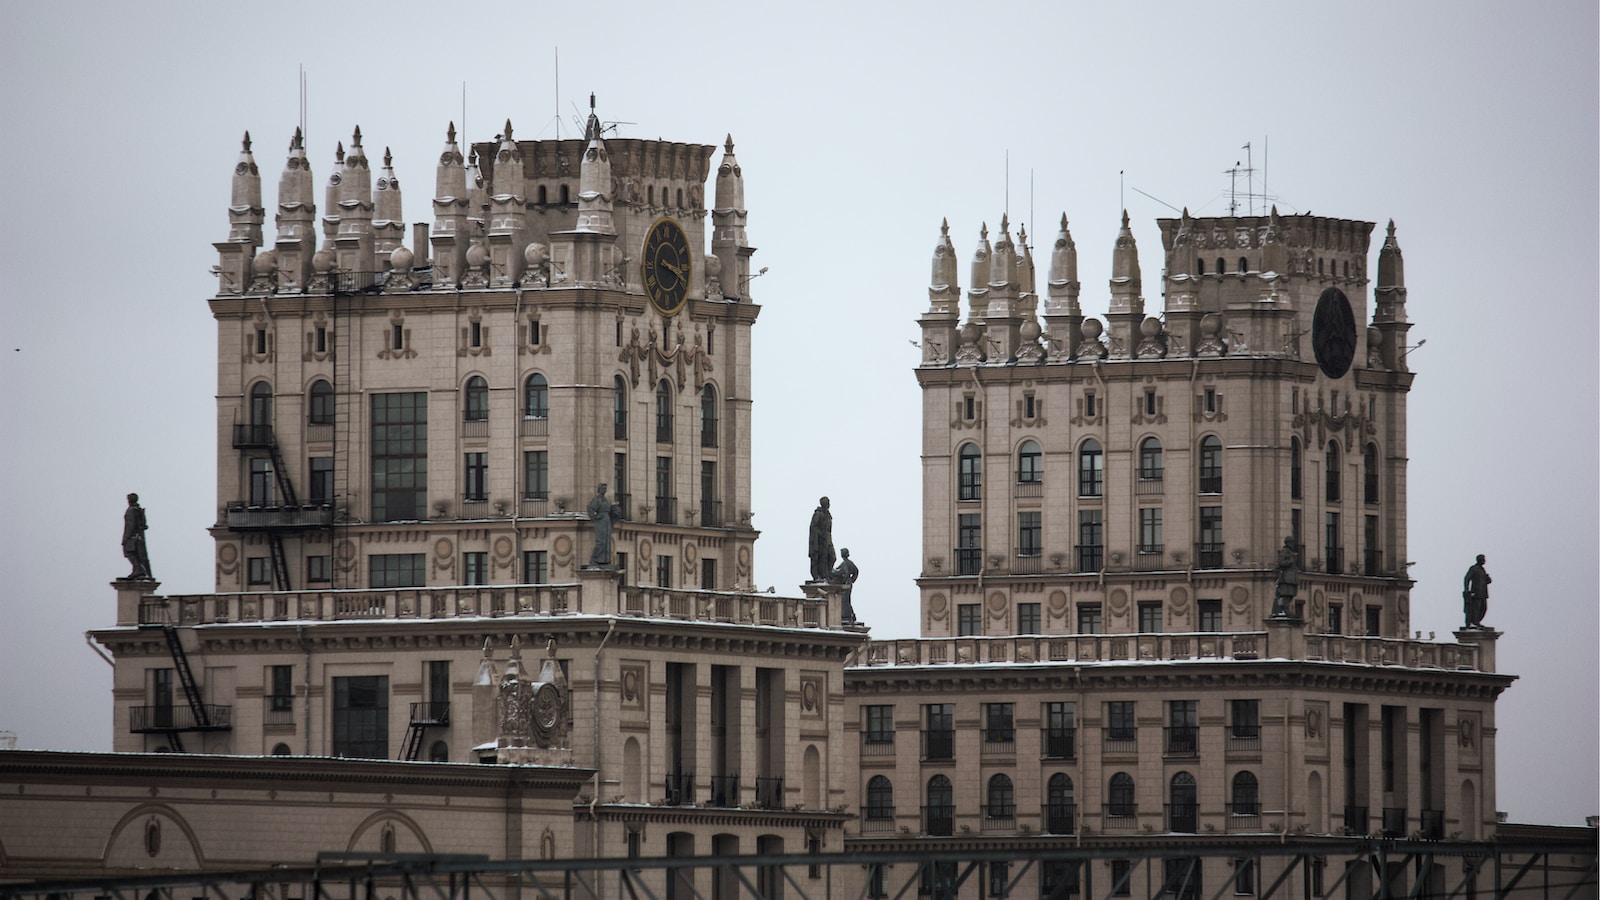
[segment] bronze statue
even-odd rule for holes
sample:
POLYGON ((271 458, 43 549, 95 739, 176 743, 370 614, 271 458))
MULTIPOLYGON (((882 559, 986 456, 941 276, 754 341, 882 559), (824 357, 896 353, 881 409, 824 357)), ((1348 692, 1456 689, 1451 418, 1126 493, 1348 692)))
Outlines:
POLYGON ((1489 593, 1488 586, 1492 580, 1485 568, 1486 557, 1480 553, 1476 558, 1476 562, 1465 573, 1463 583, 1463 599, 1466 628, 1484 628, 1483 619, 1486 614, 1489 593))
POLYGON ((122 548, 124 555, 133 568, 125 580, 153 580, 147 549, 145 534, 148 526, 144 511, 138 504, 138 495, 134 493, 127 494, 128 507, 124 515, 124 529, 122 539, 122 548))
POLYGON ((603 482, 597 486, 597 492, 586 509, 594 527, 594 544, 587 568, 611 568, 613 564, 612 537, 613 523, 622 518, 620 505, 612 502, 606 497, 607 485, 603 482))
POLYGON ((843 548, 839 551, 841 559, 831 573, 829 581, 843 586, 841 597, 841 621, 845 626, 857 623, 852 603, 852 586, 859 576, 859 569, 851 559, 849 548, 843 548))
POLYGON ((1277 579, 1275 587, 1274 599, 1269 618, 1291 618, 1290 609, 1298 590, 1297 550, 1292 536, 1287 536, 1278 552, 1277 561, 1277 579))
POLYGON ((832 525, 829 498, 824 496, 819 499, 819 505, 813 514, 809 529, 809 553, 811 582, 816 583, 828 582, 836 559, 831 535, 832 525))

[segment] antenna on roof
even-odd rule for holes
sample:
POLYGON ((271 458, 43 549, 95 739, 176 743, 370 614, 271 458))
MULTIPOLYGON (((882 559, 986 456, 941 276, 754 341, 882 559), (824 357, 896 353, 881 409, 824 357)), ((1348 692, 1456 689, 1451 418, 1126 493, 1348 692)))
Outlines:
POLYGON ((1004 184, 1004 213, 1009 218, 1009 148, 1005 149, 1004 184))
POLYGON ((554 97, 556 136, 556 140, 560 141, 560 127, 561 115, 559 107, 559 99, 560 95, 559 86, 559 46, 554 47, 554 86, 555 90, 554 97))
POLYGON ((303 63, 299 67, 299 123, 302 139, 304 139, 306 132, 307 81, 303 63))

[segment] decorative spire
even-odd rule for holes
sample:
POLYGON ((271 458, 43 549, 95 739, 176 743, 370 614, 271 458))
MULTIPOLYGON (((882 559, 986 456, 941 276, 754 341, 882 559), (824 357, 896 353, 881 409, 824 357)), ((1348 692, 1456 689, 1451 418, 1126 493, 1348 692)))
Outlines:
POLYGON ((1131 291, 1132 296, 1138 296, 1141 287, 1137 246, 1131 229, 1128 211, 1124 209, 1122 213, 1121 226, 1115 244, 1111 282, 1114 294, 1119 287, 1131 291))
POLYGON ((979 242, 971 263, 970 272, 970 279, 973 293, 986 293, 990 278, 990 260, 992 253, 986 222, 981 224, 979 242))
POLYGON ((401 188, 393 168, 391 151, 386 145, 383 160, 383 167, 376 184, 374 207, 375 250, 381 261, 404 243, 404 219, 401 188))
POLYGON ((591 109, 586 129, 587 144, 580 167, 579 192, 579 209, 576 230, 584 232, 616 234, 613 220, 612 177, 608 154, 601 133, 600 123, 595 110, 595 96, 591 93, 590 101, 591 109))
POLYGON ((264 218, 259 171, 251 150, 251 140, 247 130, 242 137, 240 154, 236 163, 232 180, 229 210, 230 230, 228 242, 262 246, 262 225, 264 218))
MULTIPOLYGON (((959 297, 958 268, 953 244, 949 236, 948 218, 942 220, 940 228, 940 236, 933 253, 930 287, 930 300, 937 296, 959 297)), ((953 307, 948 307, 942 311, 953 314, 955 311, 953 307)))
POLYGON ((298 127, 289 144, 288 154, 278 187, 277 242, 304 241, 311 239, 315 213, 314 188, 310 166, 304 150, 303 134, 298 127))
POLYGON ((996 291, 1008 292, 1014 287, 1016 258, 1015 245, 1009 232, 1009 217, 1004 212, 1000 224, 1000 235, 993 248, 993 252, 989 265, 989 275, 988 286, 996 291))
POLYGON ((1016 280, 1024 294, 1034 294, 1036 290, 1035 275, 1035 269, 1025 225, 1019 227, 1019 234, 1018 239, 1021 251, 1017 258, 1017 266, 1018 276, 1016 280))
POLYGON ((1388 223, 1386 236, 1379 255, 1376 287, 1381 291, 1388 289, 1403 289, 1405 284, 1402 252, 1396 238, 1395 222, 1391 218, 1388 223))
POLYGON ((745 205, 741 165, 734 154, 734 143, 730 132, 725 139, 723 156, 716 171, 711 215, 712 223, 712 252, 720 262, 720 283, 724 297, 748 298, 752 278, 750 274, 750 258, 755 249, 750 247, 745 228, 748 216, 745 205))

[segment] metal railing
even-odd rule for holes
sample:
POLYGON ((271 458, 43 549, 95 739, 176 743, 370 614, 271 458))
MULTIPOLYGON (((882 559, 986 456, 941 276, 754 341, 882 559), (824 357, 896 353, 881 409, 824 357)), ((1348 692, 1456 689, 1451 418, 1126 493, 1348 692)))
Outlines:
POLYGON ((203 708, 208 721, 205 725, 198 722, 191 706, 158 705, 130 707, 130 733, 162 733, 180 731, 218 731, 231 729, 231 706, 205 704, 203 708))
POLYGON ((876 806, 870 805, 866 808, 860 824, 860 831, 864 834, 871 834, 891 833, 895 831, 895 819, 894 806, 880 804, 876 806))
POLYGON ((1014 803, 991 803, 984 806, 981 826, 983 831, 1016 831, 1016 809, 1014 803))
POLYGON ((548 416, 524 416, 521 425, 521 434, 526 437, 548 437, 549 421, 548 416))
POLYGON ((863 734, 861 744, 861 757, 895 757, 895 745, 893 732, 885 734, 863 734))
POLYGON ((428 701, 410 703, 409 722, 413 725, 448 726, 450 721, 449 717, 450 705, 449 701, 428 701))
POLYGON ((739 806, 740 798, 740 792, 739 775, 712 775, 710 788, 711 792, 710 806, 730 808, 739 806))
POLYGON ((1134 559, 1134 571, 1156 571, 1164 568, 1164 545, 1138 546, 1134 559))
POLYGON ((1051 834, 1074 834, 1076 813, 1075 803, 1069 802, 1047 803, 1043 808, 1043 827, 1045 832, 1051 834))
POLYGON ((1197 568, 1222 568, 1224 564, 1224 555, 1225 545, 1219 542, 1215 543, 1201 542, 1195 544, 1195 563, 1197 568))
POLYGON ((1075 759, 1075 728, 1047 728, 1041 729, 1043 757, 1047 759, 1062 760, 1068 760, 1075 759))
POLYGON ((723 527, 722 501, 716 500, 702 500, 699 512, 700 523, 701 527, 718 528, 723 527))
POLYGON ((1198 480, 1198 492, 1204 494, 1218 494, 1222 492, 1222 478, 1221 474, 1206 474, 1203 471, 1198 480))
POLYGON ((693 773, 674 772, 668 772, 665 777, 663 798, 666 805, 692 805, 696 799, 693 773))
POLYGON ((954 555, 957 561, 957 575, 978 575, 982 568, 982 549, 975 547, 959 547, 954 549, 954 555))
POLYGON ((1017 574, 1039 574, 1042 570, 1042 553, 1038 547, 1022 548, 1018 550, 1012 564, 1012 573, 1017 574))
POLYGON ((759 809, 784 809, 784 780, 782 776, 757 776, 756 781, 756 804, 759 809))
POLYGON ((1133 802, 1112 802, 1103 805, 1101 830, 1107 832, 1132 832, 1137 830, 1137 804, 1133 802))
POLYGON ((1163 753, 1165 757, 1195 757, 1198 753, 1197 726, 1168 726, 1164 728, 1164 742, 1163 753))
POLYGON ((1074 548, 1077 562, 1077 571, 1081 573, 1101 572, 1104 567, 1104 546, 1099 544, 1078 545, 1074 548))
POLYGON ((980 744, 980 753, 981 757, 1012 756, 1016 753, 1015 731, 1011 728, 1004 729, 984 730, 980 744))
POLYGON ((1102 751, 1106 753, 1138 753, 1137 729, 1127 729, 1103 727, 1102 751))
POLYGON ((250 506, 242 502, 229 504, 225 512, 225 523, 230 530, 254 530, 327 527, 333 523, 333 511, 331 504, 324 502, 310 503, 298 506, 250 506))
POLYGON ((953 730, 926 730, 922 730, 922 759, 930 761, 946 761, 955 759, 954 747, 955 741, 955 734, 953 730))
POLYGON ((922 832, 927 835, 934 836, 950 836, 954 834, 954 806, 922 806, 922 832))
POLYGON ((676 498, 670 497, 656 496, 655 501, 655 524, 675 525, 677 521, 676 498))
POLYGON ((269 424, 234 424, 232 431, 232 445, 234 449, 266 449, 275 445, 275 438, 273 426, 269 424))
POLYGON ((263 725, 295 725, 293 699, 293 695, 266 695, 263 699, 263 725))
POLYGON ((1174 833, 1196 833, 1198 829, 1197 803, 1168 803, 1166 807, 1166 816, 1167 830, 1174 833))
POLYGON ((1020 481, 1014 484, 1014 497, 1020 499, 1041 498, 1043 495, 1043 481, 1020 481))

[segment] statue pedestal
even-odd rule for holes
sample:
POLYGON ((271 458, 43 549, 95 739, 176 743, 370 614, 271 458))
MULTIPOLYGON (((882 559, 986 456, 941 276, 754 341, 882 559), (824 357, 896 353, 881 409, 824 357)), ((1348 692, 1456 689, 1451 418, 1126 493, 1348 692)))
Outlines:
POLYGON ((570 748, 541 748, 536 746, 516 745, 509 744, 506 738, 501 738, 496 749, 496 763, 504 765, 559 766, 571 767, 574 763, 573 752, 570 748))
POLYGON ((1265 629, 1267 633, 1267 644, 1265 656, 1269 658, 1298 659, 1305 659, 1305 620, 1298 617, 1270 617, 1265 620, 1265 629))
POLYGON ((1476 645, 1478 652, 1478 670, 1487 673, 1496 673, 1496 642, 1503 633, 1487 627, 1477 627, 1475 628, 1465 628, 1455 631, 1454 635, 1459 643, 1476 645))
MULTIPOLYGON (((799 585, 803 595, 809 599, 820 599, 826 602, 824 627, 839 628, 843 620, 843 602, 844 585, 828 582, 806 582, 799 585), (835 610, 841 610, 836 615, 835 610)), ((849 617, 853 619, 853 614, 849 617)))
MULTIPOLYGON (((166 624, 169 620, 161 614, 166 611, 175 619, 177 615, 176 603, 170 610, 152 609, 153 616, 146 616, 152 620, 146 623, 140 621, 140 609, 145 600, 159 588, 161 582, 145 579, 131 579, 119 578, 110 583, 117 594, 117 605, 116 622, 117 626, 135 626, 142 624, 166 624)), ((179 624, 175 620, 171 624, 179 624)))
POLYGON ((580 595, 577 605, 568 606, 571 611, 602 615, 618 615, 622 613, 619 589, 622 574, 619 568, 592 568, 584 567, 577 570, 580 595))

